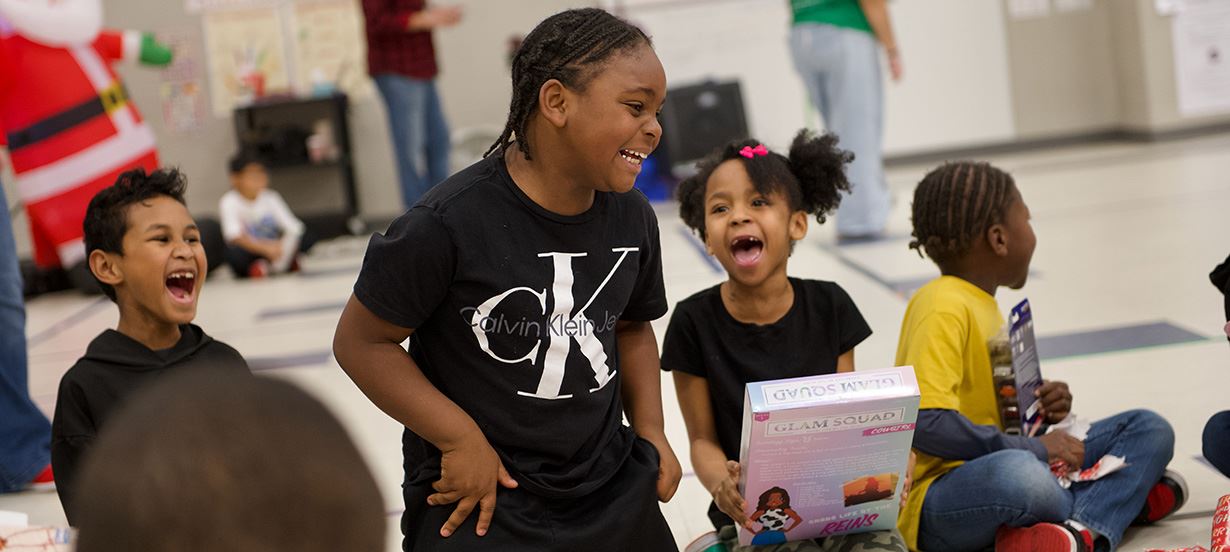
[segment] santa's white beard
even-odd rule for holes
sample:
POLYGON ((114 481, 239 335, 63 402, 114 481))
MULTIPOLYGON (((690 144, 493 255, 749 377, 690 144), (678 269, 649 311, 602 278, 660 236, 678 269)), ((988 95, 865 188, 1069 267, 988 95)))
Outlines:
POLYGON ((58 47, 87 44, 96 38, 102 26, 102 10, 100 0, 58 0, 52 5, 51 0, 0 0, 0 17, 6 18, 16 32, 29 39, 47 46, 58 47))

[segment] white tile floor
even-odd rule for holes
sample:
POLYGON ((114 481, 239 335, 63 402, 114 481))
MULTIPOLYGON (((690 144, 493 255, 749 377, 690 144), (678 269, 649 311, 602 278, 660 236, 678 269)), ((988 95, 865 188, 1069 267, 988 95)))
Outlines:
MULTIPOLYGON (((1230 482, 1196 460, 1204 421, 1215 411, 1230 408, 1224 376, 1230 363, 1230 349, 1220 334, 1223 321, 1220 295, 1207 282, 1207 274, 1230 250, 1230 135, 1154 144, 1107 144, 1025 154, 994 156, 990 160, 1013 173, 1033 214, 1039 244, 1032 268, 1035 274, 1024 293, 1001 293, 1000 306, 1011 305, 1027 293, 1034 307, 1040 336, 1163 320, 1209 338, 1191 343, 1052 360, 1042 365, 1046 376, 1070 382, 1079 414, 1092 418, 1139 406, 1154 409, 1169 419, 1177 431, 1176 457, 1172 465, 1186 476, 1193 497, 1180 515, 1157 526, 1129 531, 1123 550, 1208 544, 1210 514, 1217 497, 1230 492, 1230 482)), ((337 316, 357 273, 364 246, 363 239, 321 244, 304 268, 325 275, 242 282, 219 276, 209 283, 200 306, 198 323, 216 338, 231 344, 250 359, 302 356, 311 364, 266 371, 268 375, 293 380, 324 400, 352 432, 386 494, 389 550, 398 550, 397 514, 400 509, 400 427, 367 402, 327 354, 337 316), (306 314, 257 317, 273 309, 320 307, 306 314)), ((815 227, 790 261, 792 275, 835 280, 849 291, 876 333, 857 350, 862 369, 891 365, 906 299, 887 284, 923 279, 936 273, 932 266, 907 249, 909 197, 929 165, 894 168, 888 175, 898 203, 889 229, 895 240, 835 249, 831 227, 815 227)), ((96 334, 115 323, 116 310, 104 300, 65 293, 37 298, 29 304, 30 380, 34 400, 50 414, 58 380, 96 334)), ((679 222, 673 204, 660 207, 665 276, 672 303, 723 279, 679 222)), ((708 497, 694 477, 686 476, 676 498, 663 509, 681 546, 710 527, 704 515, 708 497)), ((58 501, 53 493, 0 495, 0 510, 25 511, 35 524, 64 524, 58 501)), ((687 441, 669 378, 662 379, 668 434, 687 470, 687 441)), ((666 317, 655 326, 661 337, 666 317)))

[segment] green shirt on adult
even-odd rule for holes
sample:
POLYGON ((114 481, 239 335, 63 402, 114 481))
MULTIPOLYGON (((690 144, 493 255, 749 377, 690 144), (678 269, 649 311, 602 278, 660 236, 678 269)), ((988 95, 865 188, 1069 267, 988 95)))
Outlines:
POLYGON ((790 0, 795 25, 806 23, 818 23, 864 31, 869 33, 873 32, 870 25, 857 0, 790 0))

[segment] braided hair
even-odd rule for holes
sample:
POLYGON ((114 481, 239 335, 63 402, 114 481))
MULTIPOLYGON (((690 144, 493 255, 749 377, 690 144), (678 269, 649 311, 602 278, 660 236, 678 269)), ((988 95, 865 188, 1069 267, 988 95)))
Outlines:
POLYGON ((916 188, 912 206, 913 238, 908 247, 927 255, 939 264, 947 263, 966 254, 981 235, 994 224, 1002 223, 1008 208, 1014 200, 1015 182, 1009 174, 985 162, 960 161, 946 163, 928 173, 916 188))
POLYGON ((744 147, 757 148, 761 143, 751 139, 731 142, 698 163, 698 173, 682 181, 677 188, 681 219, 704 240, 705 238, 705 198, 708 180, 716 168, 727 160, 741 160, 758 193, 766 196, 779 191, 785 195, 791 211, 803 211, 815 215, 820 224, 826 220, 826 215, 837 208, 841 200, 841 192, 850 190, 844 166, 854 159, 854 155, 837 147, 838 137, 830 133, 817 136, 805 129, 797 134, 792 143, 788 157, 775 152, 748 158, 740 154, 744 147))
POLYGON ((566 86, 581 91, 597 73, 597 69, 615 53, 622 52, 642 44, 651 45, 651 41, 643 31, 621 19, 598 8, 585 8, 565 11, 552 16, 538 24, 524 40, 512 60, 512 96, 507 122, 501 135, 483 156, 506 149, 515 139, 527 160, 531 159, 530 144, 525 139, 527 126, 538 104, 538 95, 543 84, 552 79, 558 80, 566 86))

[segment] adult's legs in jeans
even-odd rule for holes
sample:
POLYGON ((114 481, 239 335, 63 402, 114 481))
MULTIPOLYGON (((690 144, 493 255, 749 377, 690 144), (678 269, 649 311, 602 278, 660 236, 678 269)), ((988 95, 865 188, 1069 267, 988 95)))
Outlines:
POLYGON ((425 106, 426 130, 425 150, 427 165, 427 169, 424 193, 432 187, 446 179, 451 174, 450 165, 451 139, 447 122, 444 117, 442 106, 435 81, 431 80, 428 84, 427 100, 425 106))
POLYGON ((1084 468, 1089 468, 1106 454, 1124 457, 1127 464, 1123 469, 1096 481, 1076 484, 1071 488, 1074 498, 1073 519, 1087 526, 1109 540, 1111 549, 1116 549, 1124 531, 1143 508, 1150 489, 1160 478, 1173 455, 1174 433, 1169 423, 1154 412, 1143 410, 1132 410, 1093 423, 1085 441, 1085 457, 1084 468))
POLYGON ((809 99, 819 112, 827 127, 831 116, 830 85, 828 81, 832 72, 831 68, 841 62, 837 59, 842 55, 841 50, 835 46, 829 35, 836 31, 834 27, 812 24, 802 24, 791 27, 790 44, 793 64, 806 88, 809 99))
POLYGON ((403 202, 406 209, 412 207, 429 187, 419 169, 422 165, 420 160, 424 155, 427 130, 427 121, 425 117, 430 81, 410 78, 395 74, 380 74, 373 77, 384 102, 396 161, 403 202))
POLYGON ((839 147, 854 152, 855 158, 847 170, 852 192, 844 197, 837 213, 836 222, 839 235, 846 236, 878 235, 883 232, 891 205, 891 198, 884 175, 882 158, 883 110, 882 85, 878 46, 873 36, 866 32, 819 24, 794 25, 791 35, 791 49, 796 68, 807 86, 811 99, 821 113, 826 128, 840 137, 839 147))
POLYGON ((50 463, 50 423, 30 399, 28 385, 27 346, 25 330, 25 312, 22 294, 22 283, 9 209, 2 190, 0 190, 0 444, 0 493, 20 490, 50 463))
POLYGON ((1224 475, 1230 478, 1230 411, 1223 411, 1212 416, 1206 425, 1203 432, 1203 456, 1224 475))
POLYGON ((986 455, 966 463, 935 480, 927 490, 921 514, 918 545, 922 550, 959 552, 981 550, 993 545, 997 530, 1002 526, 1024 527, 1041 522, 1062 522, 1071 516, 1074 501, 1071 493, 1061 488, 1047 465, 1030 452, 1022 450, 1005 450, 986 455))

